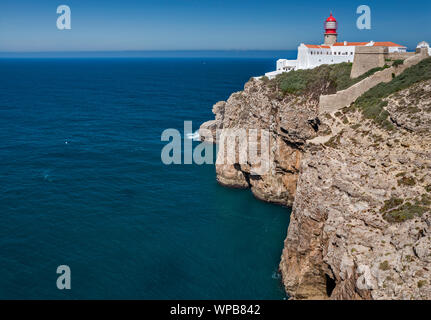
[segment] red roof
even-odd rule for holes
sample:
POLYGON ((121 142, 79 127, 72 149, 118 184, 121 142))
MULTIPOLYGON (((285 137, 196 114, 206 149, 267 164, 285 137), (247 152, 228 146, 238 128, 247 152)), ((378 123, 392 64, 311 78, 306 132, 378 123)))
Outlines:
MULTIPOLYGON (((393 47, 401 47, 405 48, 406 47, 392 42, 376 42, 372 45, 374 46, 378 46, 393 47)), ((347 42, 346 46, 364 46, 368 44, 370 42, 347 42)), ((339 43, 336 43, 332 46, 345 46, 344 42, 337 42, 339 43)))
POLYGON ((331 11, 330 15, 331 16, 327 18, 326 22, 336 22, 336 20, 333 16, 331 11))
POLYGON ((375 41, 374 46, 379 46, 396 47, 406 47, 392 42, 376 42, 375 41))
MULTIPOLYGON (((369 42, 348 42, 347 41, 346 46, 364 46, 369 42)), ((340 42, 333 44, 333 46, 343 46, 345 45, 344 42, 340 42)))
POLYGON ((306 47, 309 48, 321 49, 322 48, 326 49, 330 49, 330 46, 324 45, 313 45, 305 44, 306 47))

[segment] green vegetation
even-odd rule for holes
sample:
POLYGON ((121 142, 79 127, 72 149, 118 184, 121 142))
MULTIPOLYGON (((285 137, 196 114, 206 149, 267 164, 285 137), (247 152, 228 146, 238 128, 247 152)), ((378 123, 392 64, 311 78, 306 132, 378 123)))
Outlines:
POLYGON ((389 211, 389 210, 394 208, 402 204, 403 202, 403 200, 398 198, 392 198, 388 200, 387 199, 384 203, 384 207, 383 205, 382 210, 384 212, 389 211))
POLYGON ((403 64, 404 63, 404 59, 400 59, 394 60, 385 58, 385 62, 386 62, 390 65, 396 67, 403 64))
POLYGON ((406 255, 405 258, 405 260, 409 263, 414 261, 414 258, 410 255, 406 255))
POLYGON ((276 78, 269 81, 270 85, 280 90, 285 94, 294 94, 298 95, 308 93, 317 94, 317 95, 334 93, 338 91, 343 90, 373 74, 388 67, 379 68, 375 68, 357 78, 353 79, 350 78, 352 63, 339 63, 341 64, 327 65, 323 65, 313 69, 305 70, 297 70, 277 75, 276 78))
POLYGON ((407 88, 418 82, 431 79, 431 58, 427 58, 419 63, 407 69, 401 74, 388 83, 381 83, 371 89, 365 93, 354 102, 354 107, 362 111, 365 117, 369 119, 372 119, 383 128, 390 130, 394 129, 393 124, 388 120, 389 114, 384 108, 387 104, 383 99, 394 93, 407 88))
POLYGON ((388 212, 384 214, 383 218, 389 222, 404 222, 404 221, 412 219, 417 216, 422 216, 427 210, 427 208, 425 208, 416 204, 412 204, 409 202, 407 202, 400 207, 392 211, 388 212))
POLYGON ((403 176, 402 178, 397 181, 399 186, 404 185, 408 186, 412 186, 416 185, 416 182, 414 178, 412 177, 407 177, 403 176))
POLYGON ((388 64, 383 66, 385 67, 378 67, 371 69, 365 73, 356 78, 351 79, 350 76, 350 72, 348 78, 340 78, 337 88, 338 91, 343 90, 344 90, 357 83, 370 76, 379 71, 389 68, 388 64))
POLYGON ((351 65, 343 64, 339 65, 323 65, 313 69, 305 70, 298 70, 292 71, 278 75, 275 79, 271 80, 272 84, 283 92, 283 94, 297 94, 297 95, 309 93, 316 93, 319 95, 323 93, 336 93, 336 74, 346 72, 351 69, 351 65), (333 70, 335 69, 339 72, 333 70))
POLYGON ((413 218, 418 216, 422 216, 426 212, 430 210, 429 205, 430 207, 431 201, 431 197, 423 194, 421 198, 415 198, 414 203, 408 202, 410 201, 405 202, 401 199, 397 198, 392 198, 384 202, 384 206, 380 209, 383 215, 383 218, 389 222, 402 222, 413 218))
POLYGON ((265 83, 269 82, 269 78, 267 76, 263 76, 259 79, 261 80, 265 83))
POLYGON ((336 135, 331 137, 324 145, 328 147, 335 148, 337 148, 341 143, 341 137, 343 133, 343 130, 336 135))
POLYGON ((429 196, 425 194, 423 194, 421 199, 417 201, 418 204, 426 206, 430 206, 431 204, 431 196, 429 196))
POLYGON ((395 60, 392 65, 392 66, 396 67, 403 64, 404 62, 404 60, 400 59, 396 60, 395 60))
POLYGON ((345 116, 343 116, 342 121, 344 124, 349 124, 349 121, 347 117, 345 116))
POLYGON ((380 262, 379 269, 385 271, 386 271, 390 269, 390 268, 389 264, 387 260, 383 261, 381 264, 380 262))

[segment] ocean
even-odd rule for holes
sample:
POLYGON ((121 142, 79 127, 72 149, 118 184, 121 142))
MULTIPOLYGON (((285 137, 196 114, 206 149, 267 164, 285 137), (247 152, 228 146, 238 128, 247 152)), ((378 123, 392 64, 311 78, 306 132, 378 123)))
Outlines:
POLYGON ((286 299, 277 270, 289 221, 290 210, 256 200, 249 190, 235 190, 222 187, 216 184, 214 165, 163 165, 160 156, 164 144, 159 137, 167 127, 183 131, 184 121, 193 121, 194 131, 203 122, 214 118, 211 109, 213 104, 240 90, 249 78, 274 69, 276 59, 270 58, 76 58, 0 59, 0 299, 286 299), (71 270, 71 290, 59 290, 56 285, 58 265, 68 265, 71 270))

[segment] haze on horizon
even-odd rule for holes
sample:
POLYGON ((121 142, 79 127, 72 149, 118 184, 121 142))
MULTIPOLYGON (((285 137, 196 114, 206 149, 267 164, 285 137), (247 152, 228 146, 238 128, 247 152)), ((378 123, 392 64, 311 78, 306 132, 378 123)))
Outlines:
POLYGON ((323 23, 331 11, 339 22, 339 41, 392 41, 413 48, 421 40, 431 41, 431 3, 420 0, 402 1, 367 1, 370 3, 347 0, 321 1, 311 0, 307 2, 271 0, 162 0, 154 1, 124 0, 120 1, 72 0, 48 0, 41 2, 26 0, 3 0, 0 4, 0 52, 101 51, 192 50, 294 50, 301 42, 319 44, 323 42, 323 23), (372 19, 372 30, 360 30, 356 28, 357 7, 365 3, 371 7, 372 19), (56 26, 57 15, 56 10, 60 4, 68 5, 72 12, 72 29, 59 31, 56 26))

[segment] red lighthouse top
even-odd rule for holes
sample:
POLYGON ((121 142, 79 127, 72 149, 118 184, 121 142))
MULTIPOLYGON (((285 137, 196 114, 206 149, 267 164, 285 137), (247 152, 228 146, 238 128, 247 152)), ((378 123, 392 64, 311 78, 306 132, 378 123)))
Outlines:
POLYGON ((333 16, 331 11, 330 15, 326 20, 326 22, 336 22, 336 20, 333 16))
POLYGON ((336 34, 337 32, 337 20, 333 17, 332 12, 329 17, 326 20, 324 25, 325 31, 325 33, 330 34, 336 34))

